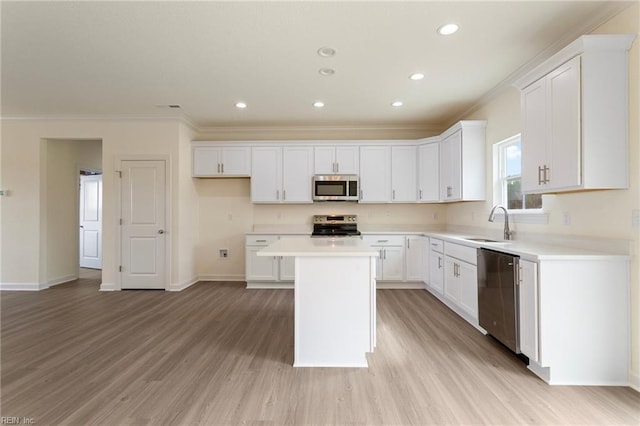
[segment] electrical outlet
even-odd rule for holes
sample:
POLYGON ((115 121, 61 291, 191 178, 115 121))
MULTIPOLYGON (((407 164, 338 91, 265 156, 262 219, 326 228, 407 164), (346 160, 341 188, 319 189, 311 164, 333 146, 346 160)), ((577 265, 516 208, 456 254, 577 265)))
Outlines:
POLYGON ((435 211, 432 215, 432 219, 434 220, 438 220, 438 213, 436 212, 435 211))
POLYGON ((219 257, 222 258, 228 258, 228 249, 219 249, 219 257))

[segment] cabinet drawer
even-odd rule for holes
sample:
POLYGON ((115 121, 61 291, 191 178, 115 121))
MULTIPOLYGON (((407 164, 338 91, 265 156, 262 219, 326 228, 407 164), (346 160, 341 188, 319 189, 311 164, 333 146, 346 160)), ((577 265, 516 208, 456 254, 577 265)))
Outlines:
POLYGON ((391 235, 363 235, 363 241, 368 244, 372 246, 405 246, 405 236, 391 235))
POLYGON ((267 246, 274 242, 278 240, 278 236, 272 235, 251 235, 246 237, 246 246, 267 246))
POLYGON ((430 238, 430 249, 437 252, 443 253, 444 244, 443 240, 436 239, 434 238, 430 238))
POLYGON ((476 265, 477 263, 477 249, 475 248, 453 243, 445 242, 444 245, 445 254, 452 257, 462 260, 471 264, 476 265))

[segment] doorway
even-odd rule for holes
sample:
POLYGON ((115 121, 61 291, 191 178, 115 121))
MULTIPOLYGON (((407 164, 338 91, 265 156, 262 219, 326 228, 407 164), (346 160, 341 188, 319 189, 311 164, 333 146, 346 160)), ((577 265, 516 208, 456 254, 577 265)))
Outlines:
POLYGON ((102 173, 98 170, 80 167, 79 178, 79 251, 79 278, 100 278, 102 267, 102 173))

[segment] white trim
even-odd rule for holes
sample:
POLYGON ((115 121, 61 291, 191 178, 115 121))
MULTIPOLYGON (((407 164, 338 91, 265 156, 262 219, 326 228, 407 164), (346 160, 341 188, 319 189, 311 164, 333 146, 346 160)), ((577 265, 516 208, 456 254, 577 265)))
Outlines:
POLYGON ((38 291, 42 289, 39 283, 0 283, 0 291, 38 291))
POLYGON ((219 274, 209 274, 207 275, 201 275, 196 278, 200 281, 246 281, 244 274, 231 274, 227 275, 219 274))
POLYGON ((197 277, 186 281, 182 283, 172 283, 167 290, 167 291, 178 292, 184 290, 189 287, 199 282, 200 281, 197 277))
MULTIPOLYGON (((173 228, 171 213, 172 190, 171 161, 171 155, 163 154, 116 154, 114 157, 114 173, 119 173, 120 175, 115 182, 114 186, 116 199, 115 220, 114 220, 116 240, 115 258, 116 262, 114 266, 117 279, 114 290, 122 290, 122 273, 117 271, 118 267, 122 264, 122 229, 119 224, 122 213, 122 182, 121 178, 122 166, 122 162, 127 161, 165 161, 165 226, 166 230, 165 259, 164 263, 166 267, 164 289, 166 291, 170 290, 172 271, 172 259, 171 255, 173 228)), ((105 230, 103 225, 103 234, 105 230)))
POLYGON ((635 390, 635 391, 640 392, 640 375, 633 372, 629 372, 629 387, 630 387, 635 390))
POLYGON ((113 283, 107 283, 103 282, 100 284, 100 288, 99 291, 121 291, 121 288, 118 287, 117 284, 113 283))
POLYGON ((400 290, 400 289, 404 290, 413 289, 425 289, 425 284, 422 282, 407 282, 385 281, 376 281, 376 290, 383 289, 396 289, 400 290))
POLYGON ((254 282, 247 282, 246 288, 249 289, 294 289, 294 282, 289 281, 285 282, 258 282, 252 281, 254 282))
POLYGON ((76 280, 80 277, 79 276, 78 274, 72 274, 60 277, 47 281, 46 285, 47 286, 42 288, 48 288, 57 285, 76 280))

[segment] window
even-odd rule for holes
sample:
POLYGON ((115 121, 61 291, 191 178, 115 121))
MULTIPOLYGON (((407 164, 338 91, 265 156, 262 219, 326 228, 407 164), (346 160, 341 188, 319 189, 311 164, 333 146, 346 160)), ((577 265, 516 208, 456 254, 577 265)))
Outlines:
POLYGON ((498 143, 494 147, 494 200, 496 204, 500 204, 504 206, 509 210, 525 210, 542 209, 542 196, 539 194, 523 194, 521 190, 521 145, 520 134, 498 143))

